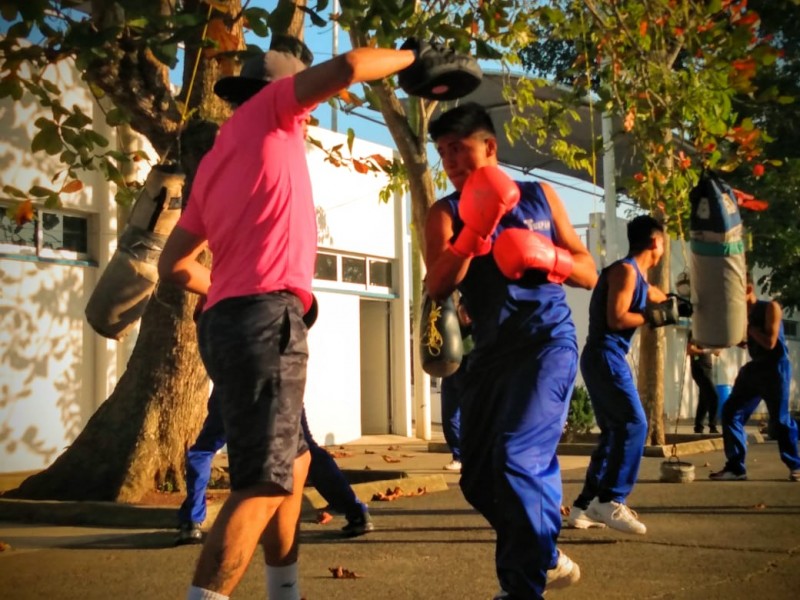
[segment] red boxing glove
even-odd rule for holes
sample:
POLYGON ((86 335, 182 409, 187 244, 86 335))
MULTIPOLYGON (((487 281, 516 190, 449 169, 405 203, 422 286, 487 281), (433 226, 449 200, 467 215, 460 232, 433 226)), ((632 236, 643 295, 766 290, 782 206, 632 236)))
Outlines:
POLYGON ((472 172, 465 182, 461 192, 458 207, 459 215, 465 226, 451 246, 452 251, 459 256, 466 258, 488 254, 491 250, 491 237, 501 218, 516 206, 520 197, 519 186, 497 166, 484 166, 472 172))
POLYGON ((525 229, 515 229, 503 230, 494 242, 494 259, 500 270, 507 278, 514 280, 520 279, 526 269, 537 269, 547 273, 547 280, 554 283, 563 283, 573 271, 574 263, 571 253, 565 249, 554 245, 549 239, 538 233, 525 229))

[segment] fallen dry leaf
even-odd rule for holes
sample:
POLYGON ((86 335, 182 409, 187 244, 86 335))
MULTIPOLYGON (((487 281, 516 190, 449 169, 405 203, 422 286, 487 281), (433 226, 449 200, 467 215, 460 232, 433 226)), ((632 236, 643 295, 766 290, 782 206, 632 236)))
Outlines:
POLYGON ((570 514, 570 507, 563 505, 561 505, 560 510, 560 515, 564 517, 568 517, 570 514))
POLYGON ((385 462, 390 463, 399 463, 401 459, 387 455, 383 455, 382 457, 385 462))
POLYGON ((752 509, 757 510, 763 510, 767 508, 766 504, 764 503, 758 503, 752 507, 752 509))
POLYGON ((388 488, 385 493, 377 493, 372 496, 372 501, 393 501, 401 497, 408 497, 421 496, 427 494, 427 489, 423 487, 418 488, 416 492, 405 493, 400 487, 395 487, 394 489, 388 488))
POLYGON ((370 450, 366 449, 364 450, 364 454, 375 454, 375 451, 370 450))
POLYGON ((325 525, 332 521, 333 519, 332 515, 326 511, 321 510, 317 512, 317 514, 315 522, 320 525, 325 525))
POLYGON ((413 458, 416 456, 413 454, 402 454, 401 457, 406 458, 413 458))
POLYGON ((0 541, 0 552, 10 551, 12 549, 11 545, 5 542, 0 541))
POLYGON ((328 453, 334 458, 344 458, 353 456, 353 453, 348 451, 336 450, 332 451, 328 450, 328 453))
POLYGON ((354 579, 361 578, 361 576, 354 572, 344 568, 341 565, 336 567, 329 567, 329 571, 330 571, 334 579, 354 579))
POLYGON ((387 450, 392 451, 396 451, 400 449, 400 447, 396 445, 390 445, 387 449, 387 450))

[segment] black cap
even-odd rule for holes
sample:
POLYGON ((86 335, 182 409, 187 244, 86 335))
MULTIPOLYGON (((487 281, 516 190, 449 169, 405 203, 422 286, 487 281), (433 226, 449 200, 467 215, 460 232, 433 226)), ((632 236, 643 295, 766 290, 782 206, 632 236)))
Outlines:
POLYGON ((307 46, 300 40, 291 36, 281 35, 274 35, 271 42, 269 51, 252 56, 245 61, 239 75, 224 77, 217 81, 214 87, 214 92, 223 99, 234 104, 241 104, 251 97, 272 81, 295 74, 310 66, 313 61, 313 54, 307 46))

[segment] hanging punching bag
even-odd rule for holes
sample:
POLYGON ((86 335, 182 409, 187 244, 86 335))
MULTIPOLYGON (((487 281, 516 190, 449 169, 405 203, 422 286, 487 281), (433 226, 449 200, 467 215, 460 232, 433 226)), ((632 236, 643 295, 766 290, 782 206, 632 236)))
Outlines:
POLYGON ((101 276, 86 306, 85 313, 88 322, 97 333, 111 339, 119 340, 127 334, 142 315, 158 280, 157 263, 165 242, 181 214, 183 185, 185 177, 176 167, 167 165, 155 165, 149 174, 143 188, 134 205, 115 252, 101 276))
POLYGON ((420 352, 423 370, 430 375, 436 377, 447 377, 457 370, 463 357, 463 344, 459 322, 455 305, 452 296, 442 301, 432 300, 428 295, 424 293, 422 314, 420 326, 420 352))
POLYGON ((690 191, 691 212, 690 223, 690 265, 691 299, 693 305, 692 338, 699 345, 714 348, 722 348, 734 346, 746 338, 747 315, 746 302, 746 268, 743 229, 741 218, 733 189, 713 173, 704 171, 697 186, 690 191))

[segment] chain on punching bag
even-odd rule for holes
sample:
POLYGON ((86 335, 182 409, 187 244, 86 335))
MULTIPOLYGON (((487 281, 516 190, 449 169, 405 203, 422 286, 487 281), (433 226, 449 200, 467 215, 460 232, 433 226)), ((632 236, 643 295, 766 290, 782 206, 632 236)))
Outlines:
POLYGON ((88 322, 97 333, 111 339, 119 340, 127 334, 142 315, 158 280, 157 263, 165 242, 181 214, 182 194, 185 177, 176 166, 155 165, 149 174, 143 188, 134 205, 115 252, 101 276, 86 306, 85 313, 88 322))

